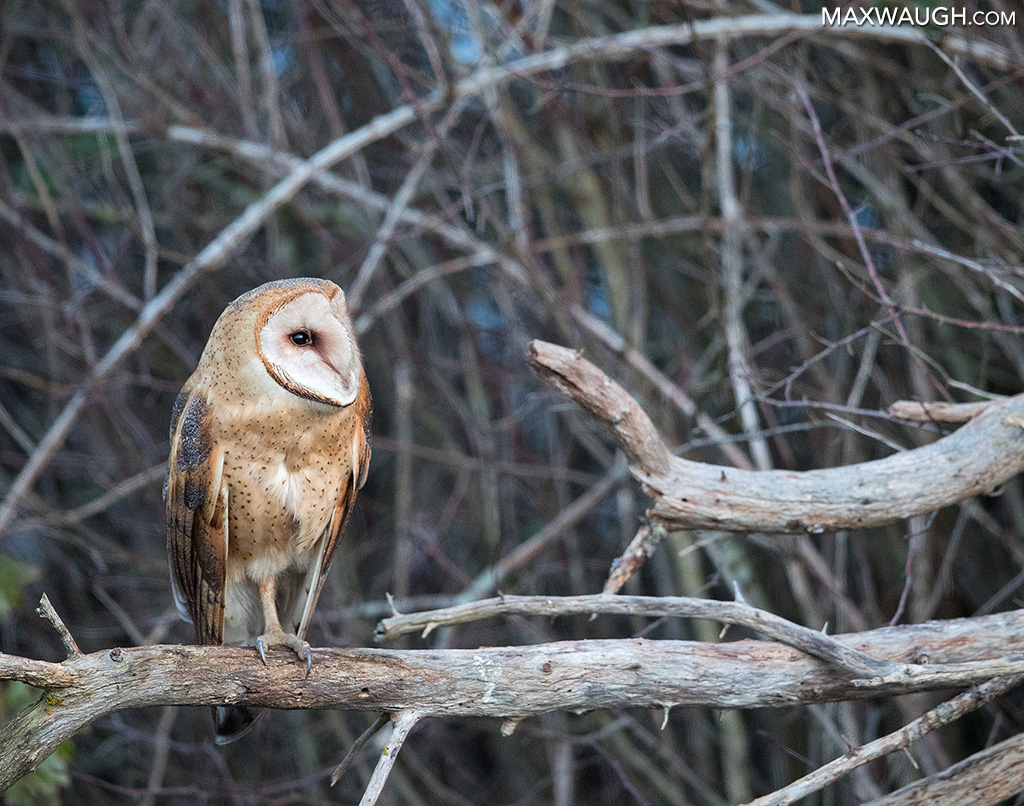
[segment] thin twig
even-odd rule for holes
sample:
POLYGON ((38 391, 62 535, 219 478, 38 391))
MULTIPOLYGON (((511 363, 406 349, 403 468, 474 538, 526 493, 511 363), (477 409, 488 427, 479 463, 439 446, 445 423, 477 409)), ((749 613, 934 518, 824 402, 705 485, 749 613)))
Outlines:
POLYGON ((618 558, 613 561, 609 575, 603 587, 603 594, 616 594, 625 583, 643 564, 668 533, 660 523, 642 525, 626 549, 618 558))
POLYGON ((862 232, 854 211, 840 185, 835 171, 831 154, 825 142, 820 120, 802 83, 797 82, 796 89, 807 113, 812 129, 813 136, 821 157, 831 187, 851 227, 862 258, 876 292, 886 307, 888 313, 893 316, 893 321, 902 342, 906 349, 911 352, 910 342, 902 321, 896 313, 897 307, 890 297, 881 280, 875 263, 862 232))
POLYGON ((52 605, 47 594, 43 593, 36 612, 39 616, 48 620, 57 632, 65 648, 68 658, 83 654, 74 639, 69 630, 52 605))
POLYGON ((79 45, 78 51, 103 97, 113 124, 113 132, 122 164, 134 202, 144 250, 143 284, 145 300, 152 299, 156 292, 157 266, 159 247, 153 215, 134 153, 131 147, 118 95, 107 74, 91 49, 85 44, 89 38, 85 35, 86 22, 76 4, 68 3, 68 10, 72 13, 76 34, 75 40, 79 45))
POLYGON ((162 713, 155 732, 153 753, 145 793, 138 806, 154 806, 161 793, 166 772, 171 743, 170 734, 179 709, 174 706, 165 706, 162 713))
POLYGON ((895 751, 907 749, 910 744, 928 733, 973 711, 1023 682, 1024 674, 998 677, 986 682, 943 703, 897 731, 855 749, 845 755, 826 764, 795 782, 769 795, 751 801, 747 806, 786 806, 819 790, 860 766, 895 751))
POLYGON ((271 139, 275 147, 284 147, 286 135, 280 101, 281 92, 278 84, 277 73, 273 51, 264 18, 264 12, 259 0, 248 0, 250 20, 254 38, 259 52, 260 73, 263 80, 263 99, 269 124, 271 139))
POLYGON ((407 174, 389 207, 382 222, 347 294, 348 305, 357 310, 361 305, 363 295, 388 247, 391 239, 405 210, 412 200, 426 171, 452 126, 457 122, 465 107, 468 99, 460 99, 448 111, 436 128, 435 136, 422 146, 416 162, 407 174))
MULTIPOLYGON (((65 263, 67 267, 78 273, 97 289, 111 298, 133 311, 139 311, 142 307, 141 301, 117 283, 114 279, 98 271, 96 266, 74 254, 59 243, 43 233, 15 209, 0 198, 0 217, 6 220, 20 234, 25 237, 38 248, 65 263)), ((104 131, 114 130, 116 124, 109 120, 104 122, 104 131)), ((15 126, 10 129, 15 132, 19 129, 15 126)), ((31 124, 26 120, 26 127, 31 124)), ((4 128, 0 123, 0 131, 4 128)))
POLYGON ((334 787, 351 765, 357 754, 370 740, 382 728, 391 720, 388 714, 381 714, 376 719, 355 741, 346 755, 333 772, 330 781, 330 786, 334 787))
POLYGON ((246 35, 245 15, 242 6, 242 0, 229 0, 227 12, 228 13, 231 47, 234 63, 235 77, 238 83, 238 103, 246 136, 255 140, 259 135, 256 119, 251 67, 246 35))
POLYGON ((1007 129, 1011 137, 1018 138, 1022 136, 1005 115, 998 109, 990 101, 967 76, 956 62, 952 59, 939 47, 929 40, 928 45, 933 52, 949 66, 965 86, 996 119, 1007 129))
POLYGON ((373 806, 377 801, 389 774, 394 765, 400 750, 408 734, 422 716, 416 711, 406 711, 392 717, 394 726, 391 736, 382 754, 360 801, 359 806, 373 806))
POLYGON ((753 373, 749 357, 750 345, 743 319, 743 272, 741 239, 744 231, 741 206, 736 193, 733 165, 733 148, 727 41, 721 38, 716 44, 714 63, 714 98, 716 182, 721 213, 724 225, 721 242, 721 270, 723 294, 723 324, 728 350, 728 368, 736 406, 757 470, 769 470, 772 466, 771 454, 761 432, 751 381, 753 373))
POLYGON ((889 415, 904 420, 916 422, 962 423, 972 420, 992 405, 993 401, 985 401, 965 403, 904 401, 897 401, 889 406, 888 411, 889 415))
POLYGON ((412 371, 409 361, 400 359, 395 363, 394 374, 395 396, 396 400, 394 417, 396 441, 398 445, 395 460, 394 502, 395 516, 395 526, 392 595, 403 600, 409 595, 410 579, 413 557, 413 545, 409 535, 414 500, 413 459, 409 446, 412 442, 412 414, 413 394, 412 371))
POLYGON ((563 597, 529 596, 504 596, 427 612, 393 616, 379 621, 374 638, 381 641, 421 630, 426 634, 438 627, 470 622, 500 615, 541 615, 549 617, 593 613, 652 616, 672 616, 705 618, 750 628, 858 676, 872 677, 897 673, 899 667, 888 661, 878 660, 848 646, 821 632, 798 625, 772 613, 757 609, 741 601, 729 602, 682 597, 613 596, 605 594, 563 597))

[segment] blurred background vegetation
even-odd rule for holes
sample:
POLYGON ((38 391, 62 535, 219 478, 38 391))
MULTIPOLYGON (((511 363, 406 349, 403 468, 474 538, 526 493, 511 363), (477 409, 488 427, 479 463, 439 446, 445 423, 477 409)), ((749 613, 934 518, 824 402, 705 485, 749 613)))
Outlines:
MULTIPOLYGON (((0 535, 0 649, 59 660, 62 645, 33 609, 45 590, 85 651, 194 638, 171 607, 161 494, 170 407, 226 303, 274 277, 327 276, 349 291, 374 398, 373 465, 309 634, 314 645, 368 645, 390 592, 404 611, 493 594, 487 571, 531 537, 539 546, 504 565, 497 588, 512 593, 593 594, 641 520, 646 502, 604 433, 528 370, 522 355, 531 337, 578 347, 640 400, 681 456, 731 465, 807 469, 864 461, 933 440, 936 428, 909 428, 883 414, 895 399, 967 401, 1024 389, 1024 140, 1024 12, 1011 0, 965 0, 962 8, 1017 12, 1016 24, 971 27, 963 35, 994 49, 981 58, 849 32, 764 30, 678 46, 638 46, 621 59, 583 58, 464 97, 453 89, 459 78, 587 38, 735 15, 821 12, 816 0, 497 0, 226 0, 218 1, 8 0, 0 6, 0 492, 6 495, 53 422, 156 293, 296 163, 396 107, 441 96, 441 108, 359 149, 281 207, 222 264, 195 276, 183 296, 98 384, 0 535), (403 214, 385 220, 386 201, 398 198, 403 214)), ((896 699, 723 714, 700 709, 650 712, 559 714, 524 722, 506 739, 493 721, 432 720, 416 727, 383 796, 391 804, 730 804, 767 792, 918 715, 941 694, 896 699)), ((1018 607, 1024 561, 1024 498, 1017 478, 998 495, 882 529, 812 537, 675 533, 627 587, 627 592, 731 598, 734 583, 750 603, 830 633, 1018 607)), ((335 791, 326 786, 331 771, 373 715, 341 712, 278 712, 242 743, 215 749, 206 708, 127 711, 96 723, 6 797, 13 803, 355 803, 378 752, 370 747, 335 791)), ((1021 697, 1007 698, 933 735, 904 754, 867 766, 809 802, 856 803, 925 775, 1024 728, 1021 697)), ((396 643, 408 647, 468 647, 603 637, 718 639, 718 627, 704 622, 582 618, 487 621, 396 643)), ((0 715, 6 720, 32 698, 27 689, 0 688, 0 715)), ((927 28, 937 43, 956 32, 927 28)))

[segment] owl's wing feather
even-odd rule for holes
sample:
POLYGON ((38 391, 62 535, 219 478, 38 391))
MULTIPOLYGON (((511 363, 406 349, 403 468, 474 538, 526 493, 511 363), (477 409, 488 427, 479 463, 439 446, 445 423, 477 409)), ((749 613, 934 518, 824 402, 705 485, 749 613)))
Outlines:
POLYGON ((207 645, 222 644, 228 531, 228 490, 222 479, 224 453, 217 448, 211 415, 204 388, 186 384, 176 404, 171 427, 171 453, 166 498, 168 547, 172 584, 179 610, 193 622, 199 643, 207 645))
POLYGON ((317 560, 307 577, 305 602, 301 602, 302 609, 296 636, 304 637, 319 597, 327 572, 340 540, 346 529, 358 491, 365 484, 370 458, 370 439, 372 403, 365 376, 362 373, 359 393, 354 403, 357 422, 362 424, 356 427, 351 446, 351 474, 344 480, 338 503, 326 531, 317 560))

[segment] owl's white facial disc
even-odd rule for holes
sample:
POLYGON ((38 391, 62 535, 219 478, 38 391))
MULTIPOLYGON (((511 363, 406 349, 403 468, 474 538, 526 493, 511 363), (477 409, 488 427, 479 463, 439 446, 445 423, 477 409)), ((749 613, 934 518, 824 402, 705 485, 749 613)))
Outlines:
POLYGON ((302 293, 272 313, 258 336, 261 350, 268 371, 275 381, 290 392, 305 398, 338 406, 347 406, 354 401, 358 393, 361 365, 352 327, 345 305, 343 292, 338 291, 332 301, 319 292, 302 293))

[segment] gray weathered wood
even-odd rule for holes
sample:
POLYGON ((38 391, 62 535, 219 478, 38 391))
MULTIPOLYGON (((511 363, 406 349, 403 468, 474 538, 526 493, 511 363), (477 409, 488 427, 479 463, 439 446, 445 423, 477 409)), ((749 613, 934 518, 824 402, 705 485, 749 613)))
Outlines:
POLYGON ((897 674, 857 679, 791 648, 771 642, 748 640, 717 644, 636 639, 563 642, 533 646, 451 650, 315 649, 312 675, 305 680, 303 666, 286 650, 272 650, 264 667, 253 648, 155 646, 75 655, 61 664, 0 655, 0 680, 23 680, 48 691, 44 697, 5 726, 0 737, 0 791, 39 765, 58 745, 101 716, 130 707, 230 703, 279 708, 345 708, 395 713, 411 711, 420 716, 481 716, 513 720, 552 711, 584 711, 604 708, 700 706, 735 708, 807 704, 968 686, 1000 675, 1024 672, 1024 610, 982 617, 886 628, 836 638, 867 655, 899 663, 897 674))
POLYGON ((441 609, 405 615, 397 614, 379 621, 374 638, 379 641, 422 630, 425 635, 437 627, 469 622, 501 615, 542 615, 550 617, 578 614, 614 614, 657 617, 666 616, 701 618, 748 627, 857 676, 875 676, 891 674, 896 671, 893 663, 877 659, 849 647, 831 636, 789 621, 769 612, 757 609, 742 601, 729 602, 688 597, 653 597, 598 594, 560 597, 506 595, 441 609))
POLYGON ((630 470, 654 501, 647 515, 668 529, 703 528, 714 530, 786 533, 819 533, 878 526, 935 510, 994 489, 1024 469, 1024 394, 990 403, 981 413, 952 434, 923 447, 898 453, 883 459, 840 467, 799 471, 752 471, 691 461, 672 456, 648 416, 626 391, 576 351, 537 340, 531 342, 528 359, 536 371, 609 427, 630 461, 630 470))
POLYGON ((863 806, 993 806, 1024 791, 1024 734, 1019 734, 983 750, 946 769, 908 785, 879 799, 871 801, 863 806))

